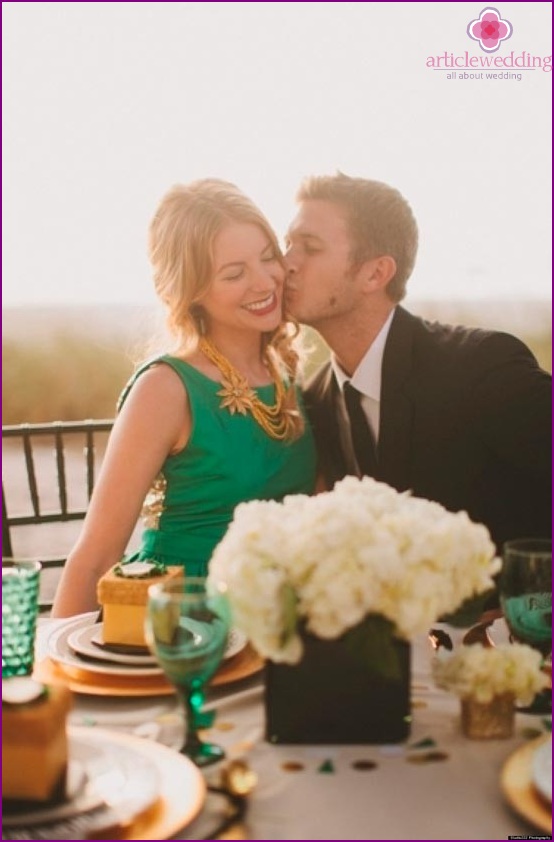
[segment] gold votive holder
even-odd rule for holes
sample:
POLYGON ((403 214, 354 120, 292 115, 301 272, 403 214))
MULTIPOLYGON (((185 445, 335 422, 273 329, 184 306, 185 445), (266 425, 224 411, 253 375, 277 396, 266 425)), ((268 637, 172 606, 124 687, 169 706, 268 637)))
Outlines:
POLYGON ((463 734, 472 739, 505 739, 513 736, 515 716, 514 696, 510 693, 496 695, 490 702, 481 702, 471 697, 461 699, 461 721, 463 734))

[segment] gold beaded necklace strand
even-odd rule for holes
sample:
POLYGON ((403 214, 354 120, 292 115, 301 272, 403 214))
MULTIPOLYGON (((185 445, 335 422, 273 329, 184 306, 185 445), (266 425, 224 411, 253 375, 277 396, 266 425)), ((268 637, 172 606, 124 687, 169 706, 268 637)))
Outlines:
POLYGON ((239 413, 243 415, 250 413, 256 421, 270 437, 279 440, 290 438, 293 431, 295 410, 285 408, 286 400, 285 388, 276 367, 269 355, 265 353, 265 359, 275 386, 276 400, 274 406, 269 406, 262 402, 243 376, 217 349, 207 337, 202 337, 199 342, 199 349, 218 369, 222 375, 222 389, 216 393, 221 397, 220 407, 225 408, 232 414, 239 413))

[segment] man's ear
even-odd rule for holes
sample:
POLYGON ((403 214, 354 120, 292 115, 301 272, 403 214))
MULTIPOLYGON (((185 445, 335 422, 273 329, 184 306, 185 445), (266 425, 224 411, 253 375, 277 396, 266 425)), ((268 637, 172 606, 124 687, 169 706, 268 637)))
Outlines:
POLYGON ((396 274, 396 263, 393 257, 389 255, 382 255, 380 257, 365 261, 359 269, 359 271, 365 292, 373 293, 385 289, 388 284, 396 274))

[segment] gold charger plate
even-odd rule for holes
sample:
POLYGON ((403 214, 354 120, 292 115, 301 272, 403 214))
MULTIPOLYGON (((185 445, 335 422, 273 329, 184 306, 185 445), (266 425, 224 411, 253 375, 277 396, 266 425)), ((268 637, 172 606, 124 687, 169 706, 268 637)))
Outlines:
POLYGON ((169 695, 175 693, 175 688, 162 676, 158 675, 150 677, 130 677, 92 672, 61 665, 48 658, 35 665, 33 676, 36 680, 45 683, 64 683, 75 693, 103 696, 119 696, 123 697, 140 696, 154 696, 169 695))
MULTIPOLYGON (((151 677, 104 674, 71 667, 59 664, 47 657, 35 666, 33 675, 35 679, 44 683, 64 683, 75 693, 104 696, 119 696, 123 697, 140 696, 158 696, 174 694, 175 689, 163 676, 157 675, 151 677)), ((262 669, 263 661, 248 643, 244 649, 235 656, 222 664, 211 682, 211 686, 222 686, 249 677, 262 669)))
POLYGON ((532 766, 534 754, 539 746, 551 738, 549 734, 540 737, 522 746, 512 754, 504 764, 501 775, 501 786, 504 794, 511 805, 521 816, 548 834, 552 835, 552 819, 551 806, 538 793, 533 784, 532 773, 532 766))
POLYGON ((160 779, 160 790, 158 798, 153 805, 127 825, 114 832, 109 839, 134 840, 163 840, 168 839, 191 822, 199 813, 206 797, 206 784, 198 768, 187 758, 174 750, 153 741, 101 729, 71 727, 68 732, 82 738, 93 739, 97 743, 105 742, 111 745, 127 747, 144 755, 155 765, 160 779))
POLYGON ((255 651, 248 642, 245 647, 235 656, 222 663, 215 675, 211 681, 209 686, 220 686, 249 677, 262 669, 264 665, 264 661, 255 651))

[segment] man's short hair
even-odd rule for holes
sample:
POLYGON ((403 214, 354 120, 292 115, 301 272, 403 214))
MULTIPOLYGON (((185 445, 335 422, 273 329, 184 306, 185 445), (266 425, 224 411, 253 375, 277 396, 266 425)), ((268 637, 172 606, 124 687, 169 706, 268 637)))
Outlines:
POLYGON ((387 294, 395 302, 401 301, 406 292, 406 284, 415 264, 418 242, 417 224, 410 206, 398 190, 382 182, 360 178, 353 178, 339 172, 335 175, 311 176, 303 180, 297 195, 297 201, 320 200, 333 202, 343 207, 347 216, 347 222, 352 242, 351 260, 354 267, 359 266, 367 260, 384 255, 392 256, 396 263, 396 273, 387 286, 387 294))

